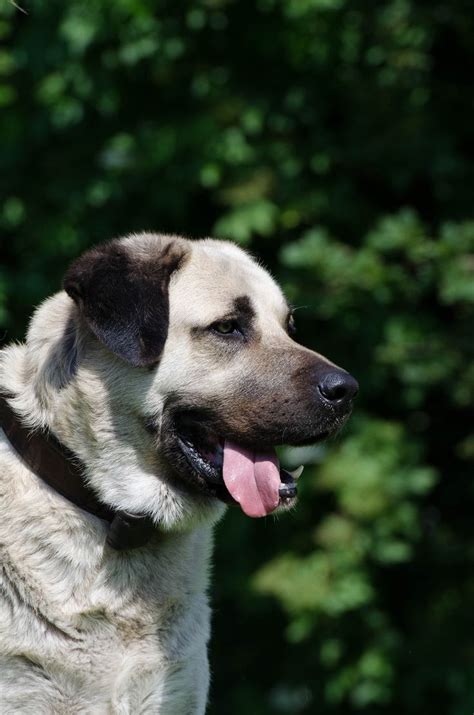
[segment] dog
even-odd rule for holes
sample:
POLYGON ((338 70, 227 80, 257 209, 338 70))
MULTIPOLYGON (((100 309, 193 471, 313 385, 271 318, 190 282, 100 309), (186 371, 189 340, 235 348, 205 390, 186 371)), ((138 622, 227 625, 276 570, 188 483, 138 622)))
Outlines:
POLYGON ((0 435, 0 711, 4 714, 112 714, 197 715, 205 712, 209 681, 207 647, 210 631, 210 610, 207 597, 213 528, 230 503, 252 518, 292 508, 296 500, 295 477, 279 465, 274 448, 280 444, 301 445, 317 442, 335 433, 349 416, 357 389, 356 379, 321 355, 295 342, 292 310, 274 279, 251 255, 232 243, 213 239, 189 240, 176 236, 146 233, 113 240, 91 249, 73 262, 64 277, 64 289, 44 302, 33 315, 25 343, 8 346, 0 352, 0 391, 3 407, 0 435))

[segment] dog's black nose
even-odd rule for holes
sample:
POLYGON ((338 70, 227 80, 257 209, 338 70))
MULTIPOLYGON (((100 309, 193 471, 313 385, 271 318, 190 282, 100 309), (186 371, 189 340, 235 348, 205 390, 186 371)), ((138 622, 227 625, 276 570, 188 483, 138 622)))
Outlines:
POLYGON ((347 403, 357 395, 359 388, 358 382, 347 372, 340 370, 332 370, 324 375, 319 381, 318 388, 321 394, 324 398, 332 403, 339 404, 343 404, 347 403))

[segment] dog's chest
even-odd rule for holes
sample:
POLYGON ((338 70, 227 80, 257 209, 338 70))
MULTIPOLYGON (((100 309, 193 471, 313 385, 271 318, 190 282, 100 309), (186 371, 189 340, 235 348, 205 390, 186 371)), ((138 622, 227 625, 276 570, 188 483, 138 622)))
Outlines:
POLYGON ((163 668, 186 661, 200 646, 205 647, 209 632, 209 611, 204 594, 190 599, 157 604, 136 601, 126 606, 119 612, 108 607, 94 612, 80 615, 74 619, 76 625, 68 628, 68 643, 65 649, 64 638, 56 638, 56 647, 52 649, 51 656, 56 665, 66 666, 66 660, 71 670, 80 669, 98 682, 109 682, 112 687, 117 675, 129 673, 133 681, 142 672, 163 668))
POLYGON ((168 682, 167 673, 186 668, 191 661, 206 660, 206 644, 209 636, 210 620, 206 594, 209 539, 205 534, 193 534, 188 537, 170 538, 149 551, 132 557, 110 554, 100 563, 90 563, 83 569, 77 566, 73 569, 56 557, 32 558, 25 551, 21 555, 12 550, 4 562, 5 583, 8 591, 8 610, 2 646, 12 657, 12 664, 27 657, 31 672, 38 672, 41 683, 45 673, 58 693, 71 692, 73 698, 83 698, 83 691, 106 703, 115 692, 118 698, 127 698, 130 692, 146 693, 148 688, 156 689, 156 679, 163 677, 163 683, 168 682))

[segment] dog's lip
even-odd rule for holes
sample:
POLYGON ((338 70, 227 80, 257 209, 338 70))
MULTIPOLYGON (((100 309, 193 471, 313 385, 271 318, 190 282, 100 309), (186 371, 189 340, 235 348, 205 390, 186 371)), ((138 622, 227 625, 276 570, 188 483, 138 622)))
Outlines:
POLYGON ((242 438, 235 434, 231 435, 221 435, 216 433, 212 429, 202 425, 196 420, 195 424, 191 423, 181 424, 179 421, 175 423, 173 431, 179 440, 189 445, 190 444, 200 452, 211 452, 217 449, 222 450, 227 438, 247 449, 257 452, 263 452, 267 450, 272 450, 278 446, 288 446, 295 447, 312 445, 324 441, 339 430, 340 424, 336 424, 333 428, 321 430, 298 438, 293 438, 288 442, 279 441, 273 443, 257 441, 252 441, 247 438, 242 438))
POLYGON ((177 437, 181 450, 193 468, 194 468, 208 481, 214 484, 219 484, 223 483, 222 474, 222 460, 214 463, 206 457, 190 438, 178 434, 177 437))

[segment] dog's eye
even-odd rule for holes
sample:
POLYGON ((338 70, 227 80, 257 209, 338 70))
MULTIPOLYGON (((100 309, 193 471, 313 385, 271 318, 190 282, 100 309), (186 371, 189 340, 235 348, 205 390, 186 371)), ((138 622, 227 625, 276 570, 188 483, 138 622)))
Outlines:
POLYGON ((224 320, 213 323, 209 328, 214 332, 220 335, 234 335, 241 332, 240 328, 235 320, 224 320))

